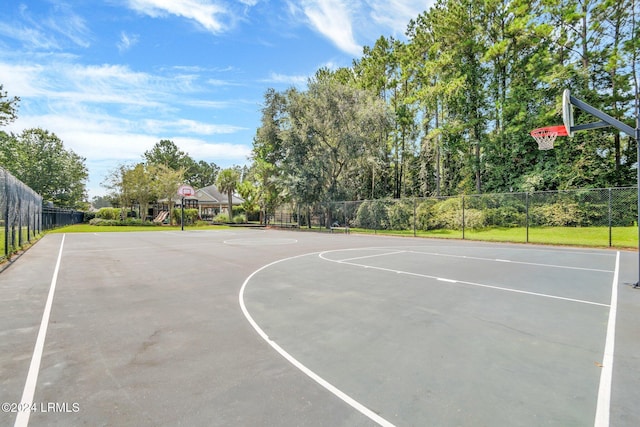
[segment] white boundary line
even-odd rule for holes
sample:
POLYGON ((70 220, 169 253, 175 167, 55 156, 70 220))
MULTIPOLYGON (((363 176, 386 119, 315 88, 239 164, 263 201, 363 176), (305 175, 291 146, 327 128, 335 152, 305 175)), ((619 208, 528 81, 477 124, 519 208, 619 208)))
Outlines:
POLYGON ((17 415, 14 427, 27 427, 29 420, 38 376, 41 362, 50 315, 61 261, 66 234, 63 234, 57 260, 54 271, 39 330, 25 385, 20 403, 20 410, 17 415))
MULTIPOLYGON (((608 307, 611 305, 592 301, 571 298, 516 289, 490 285, 467 281, 445 278, 436 276, 410 272, 406 271, 380 267, 364 265, 346 261, 334 260, 325 257, 324 254, 332 252, 343 251, 339 249, 320 252, 318 255, 321 259, 331 262, 363 268, 389 272, 400 274, 404 274, 417 277, 432 279, 442 282, 454 284, 462 284, 490 289, 536 296, 547 298, 598 306, 608 307)), ((391 255, 395 253, 379 254, 381 255, 391 255)), ((486 260, 493 261, 491 258, 486 260)))
MULTIPOLYGON (((612 273, 612 270, 595 269, 591 268, 583 267, 566 266, 553 264, 537 263, 522 261, 512 260, 501 258, 490 258, 471 256, 442 253, 421 251, 406 249, 399 249, 393 252, 387 252, 379 254, 369 255, 339 260, 330 260, 336 262, 345 262, 355 260, 388 255, 392 255, 400 253, 409 253, 442 257, 446 257, 495 262, 508 263, 555 268, 574 270, 592 271, 595 272, 612 273)), ((366 250, 388 250, 394 248, 362 248, 366 250)), ((322 253, 345 251, 355 249, 347 249, 343 250, 331 250, 322 253)))
POLYGON ((319 252, 315 252, 281 259, 268 264, 256 270, 247 277, 240 290, 239 295, 239 303, 243 313, 247 320, 260 336, 275 350, 283 357, 298 369, 334 395, 379 425, 386 427, 395 427, 392 423, 383 418, 340 390, 308 368, 283 349, 266 334, 254 320, 248 311, 244 302, 244 293, 247 285, 254 276, 261 271, 281 262, 311 255, 317 255, 319 252))
POLYGON ((607 330, 603 360, 599 386, 595 420, 594 427, 608 427, 610 422, 610 403, 615 344, 616 317, 618 293, 618 282, 620 253, 618 250, 616 260, 612 287, 610 307, 607 330))

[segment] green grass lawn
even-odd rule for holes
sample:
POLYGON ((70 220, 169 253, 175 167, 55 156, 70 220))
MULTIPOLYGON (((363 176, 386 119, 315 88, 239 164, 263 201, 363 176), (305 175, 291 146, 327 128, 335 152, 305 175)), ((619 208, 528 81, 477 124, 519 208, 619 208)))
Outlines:
MULTIPOLYGON (((529 227, 529 243, 584 246, 591 247, 609 247, 609 231, 608 227, 529 227)), ((172 231, 181 230, 180 226, 97 226, 86 224, 76 224, 47 231, 47 233, 77 233, 126 232, 143 231, 147 232, 172 231)), ((526 243, 526 227, 517 228, 490 228, 479 230, 465 230, 464 238, 469 240, 526 243)), ((636 249, 638 245, 638 232, 637 227, 612 227, 611 243, 612 247, 636 249)), ((435 238, 463 239, 462 230, 430 230, 426 231, 418 230, 415 236, 435 238)), ((351 228, 349 232, 356 233, 407 236, 414 236, 413 230, 375 230, 351 228)), ((214 225, 210 226, 186 226, 184 230, 220 230, 234 228, 226 225, 214 225)), ((4 238, 0 238, 0 258, 4 253, 4 238)))
MULTIPOLYGON (((570 245, 596 247, 609 247, 609 227, 529 227, 528 243, 563 245, 570 245)), ((527 232, 525 227, 516 227, 514 228, 489 228, 478 230, 467 229, 464 233, 464 238, 470 240, 523 243, 527 243, 527 232)), ((618 248, 630 248, 634 249, 638 247, 638 232, 637 227, 612 227, 611 246, 618 248)), ((416 230, 416 236, 421 237, 463 239, 463 234, 461 230, 430 230, 426 231, 416 230)), ((350 232, 370 234, 413 236, 413 230, 371 230, 352 228, 350 232)))

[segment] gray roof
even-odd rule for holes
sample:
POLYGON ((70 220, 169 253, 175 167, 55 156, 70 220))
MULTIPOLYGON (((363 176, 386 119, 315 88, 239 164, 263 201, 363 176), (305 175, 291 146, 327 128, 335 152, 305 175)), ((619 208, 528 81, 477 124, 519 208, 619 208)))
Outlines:
MULTIPOLYGON (((220 192, 215 185, 211 185, 196 190, 195 198, 198 199, 200 205, 201 204, 206 203, 227 204, 227 195, 220 192)), ((237 205, 241 204, 245 201, 237 195, 235 193, 232 197, 232 204, 237 205)))

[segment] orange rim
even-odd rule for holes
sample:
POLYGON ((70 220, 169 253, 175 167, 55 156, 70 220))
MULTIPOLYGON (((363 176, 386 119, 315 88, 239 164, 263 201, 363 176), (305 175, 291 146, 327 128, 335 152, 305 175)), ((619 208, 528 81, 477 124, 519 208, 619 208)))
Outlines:
POLYGON ((568 134, 565 125, 554 125, 556 126, 551 126, 535 129, 530 132, 530 135, 534 137, 540 136, 547 135, 551 133, 555 133, 557 137, 558 136, 568 136, 568 134))

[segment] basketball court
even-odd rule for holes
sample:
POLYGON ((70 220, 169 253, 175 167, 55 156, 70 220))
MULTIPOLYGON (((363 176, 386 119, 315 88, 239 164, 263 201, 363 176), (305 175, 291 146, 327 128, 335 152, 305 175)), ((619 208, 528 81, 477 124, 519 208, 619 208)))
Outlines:
POLYGON ((0 275, 0 372, 2 379, 0 425, 208 425, 349 426, 394 425, 622 426, 639 425, 640 291, 627 284, 637 281, 637 252, 388 237, 233 229, 221 231, 202 231, 47 235, 0 275))

